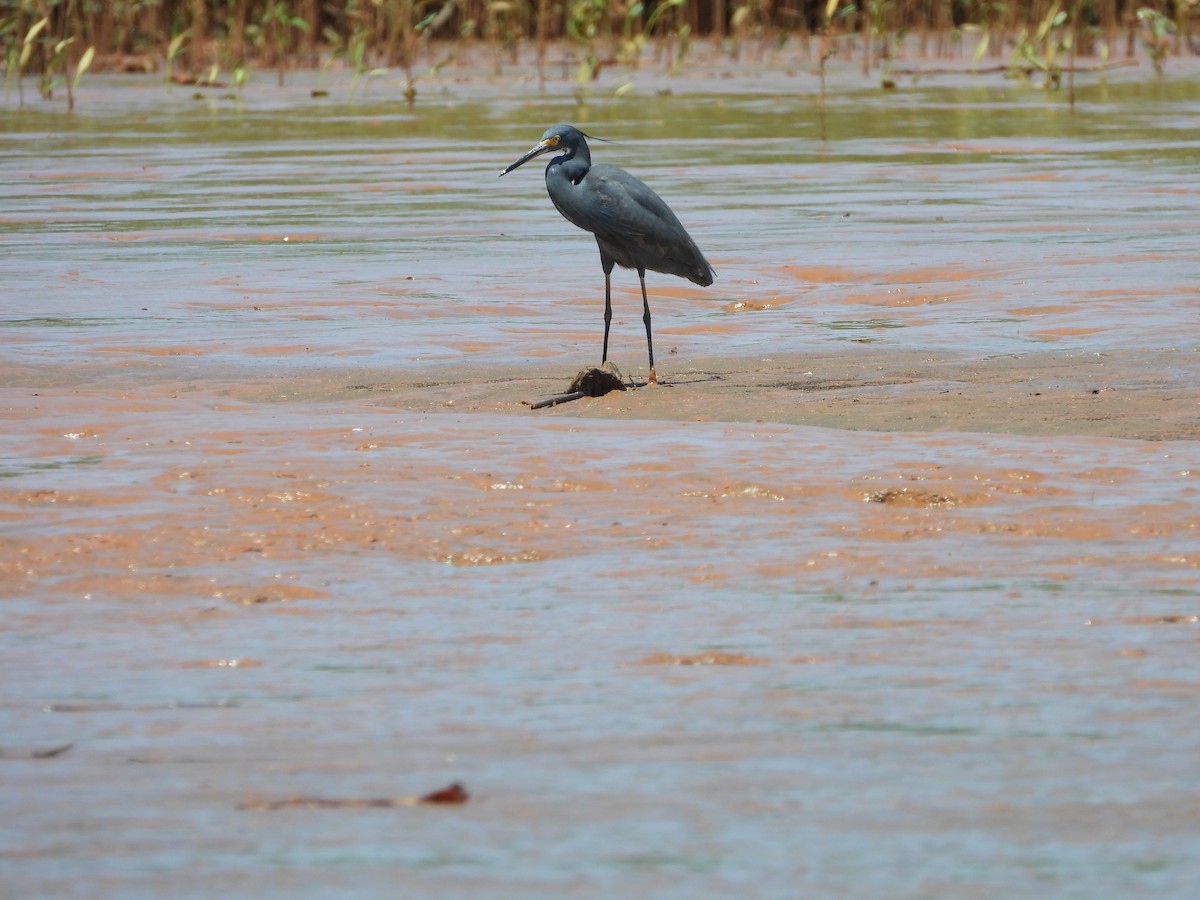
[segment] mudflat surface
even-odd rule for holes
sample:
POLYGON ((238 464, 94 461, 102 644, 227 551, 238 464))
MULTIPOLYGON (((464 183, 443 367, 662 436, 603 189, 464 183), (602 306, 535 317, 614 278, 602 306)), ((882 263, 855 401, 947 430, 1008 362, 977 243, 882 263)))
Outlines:
MULTIPOLYGON (((1086 435, 1157 441, 1200 440, 1200 351, 1188 348, 1157 351, 1047 352, 974 360, 930 357, 902 350, 864 350, 807 356, 692 361, 683 371, 675 371, 670 361, 660 365, 660 384, 655 388, 627 375, 629 390, 577 401, 533 414, 562 417, 789 424, 888 432, 974 432, 1036 436, 1086 435)), ((289 390, 310 391, 313 398, 363 395, 380 404, 415 411, 453 409, 462 412, 512 413, 524 405, 567 389, 570 378, 497 370, 449 370, 406 381, 386 382, 386 373, 338 371, 289 385, 289 390)), ((240 385, 232 393, 261 398, 278 386, 240 385)))
MULTIPOLYGON (((967 79, 880 96, 843 73, 819 122, 809 76, 790 73, 718 90, 719 78, 589 114, 647 140, 603 149, 659 186, 713 257, 721 278, 710 292, 651 279, 661 384, 534 411, 526 404, 558 392, 598 352, 602 280, 588 236, 565 231, 535 177, 497 187, 496 172, 574 108, 567 85, 533 109, 481 78, 403 114, 386 101, 315 110, 301 88, 221 115, 182 96, 160 108, 141 85, 99 82, 72 123, 28 110, 12 118, 0 171, 12 201, 0 229, 7 281, 0 350, 0 893, 16 896, 396 896, 796 896, 1190 896, 1197 881, 1195 760, 1200 752, 1200 402, 1193 296, 1200 261, 1191 224, 1194 84, 1122 74, 1080 85, 1079 114, 1043 92, 967 79), (459 781, 467 803, 423 806, 414 799, 459 781)), ((646 377, 636 278, 615 291, 614 359, 635 384, 646 377)))

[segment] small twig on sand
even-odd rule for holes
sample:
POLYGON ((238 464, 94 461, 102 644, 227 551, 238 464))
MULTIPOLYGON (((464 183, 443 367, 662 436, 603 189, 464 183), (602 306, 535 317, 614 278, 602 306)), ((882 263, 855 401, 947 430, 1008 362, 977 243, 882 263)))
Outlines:
POLYGON ((530 408, 535 410, 552 406, 582 398, 589 395, 582 391, 575 391, 567 393, 555 395, 539 401, 530 403, 530 408))
POLYGON ((591 366, 580 370, 572 381, 566 393, 560 394, 529 404, 531 409, 540 409, 586 397, 599 397, 613 391, 623 391, 627 389, 619 370, 612 362, 606 362, 600 367, 591 366))

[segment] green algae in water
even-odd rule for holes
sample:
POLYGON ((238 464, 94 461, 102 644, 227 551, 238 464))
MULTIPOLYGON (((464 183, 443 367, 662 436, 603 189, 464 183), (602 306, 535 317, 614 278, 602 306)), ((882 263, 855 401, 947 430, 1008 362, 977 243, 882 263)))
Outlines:
POLYGON ((89 328, 102 327, 116 324, 118 320, 106 318, 75 317, 67 316, 51 316, 49 317, 33 317, 14 319, 0 319, 0 327, 17 328, 89 328))
POLYGON ((38 472, 53 471, 100 464, 105 458, 101 456, 76 456, 52 460, 33 462, 0 462, 0 478, 15 478, 30 475, 38 472))

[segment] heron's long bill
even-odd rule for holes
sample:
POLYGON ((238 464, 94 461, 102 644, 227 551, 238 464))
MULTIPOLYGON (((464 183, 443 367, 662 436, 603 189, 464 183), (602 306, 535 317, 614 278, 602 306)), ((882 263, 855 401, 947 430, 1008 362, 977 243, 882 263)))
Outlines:
POLYGON ((501 177, 519 167, 531 159, 545 152, 557 149, 555 145, 547 141, 541 141, 518 159, 505 168, 500 174, 501 177))

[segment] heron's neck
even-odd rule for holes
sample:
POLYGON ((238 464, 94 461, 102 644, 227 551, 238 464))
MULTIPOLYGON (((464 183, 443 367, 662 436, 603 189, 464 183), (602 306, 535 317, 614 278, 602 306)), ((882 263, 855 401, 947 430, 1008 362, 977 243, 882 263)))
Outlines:
POLYGON ((547 176, 549 177, 557 166, 557 173, 567 178, 574 184, 578 184, 587 173, 591 166, 590 153, 588 146, 581 141, 576 147, 564 155, 552 159, 547 167, 547 176))

